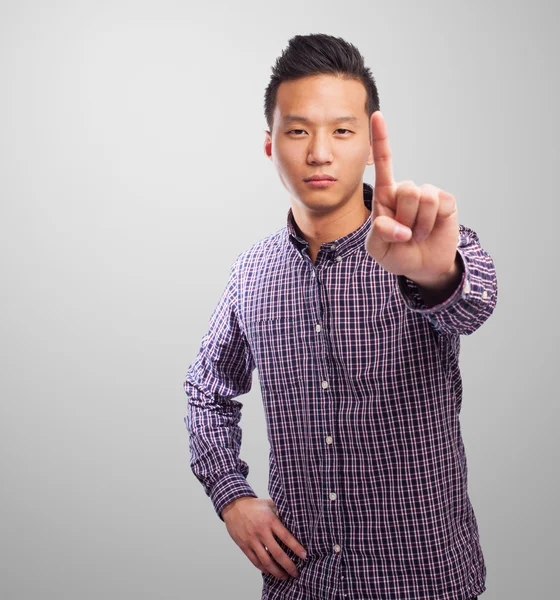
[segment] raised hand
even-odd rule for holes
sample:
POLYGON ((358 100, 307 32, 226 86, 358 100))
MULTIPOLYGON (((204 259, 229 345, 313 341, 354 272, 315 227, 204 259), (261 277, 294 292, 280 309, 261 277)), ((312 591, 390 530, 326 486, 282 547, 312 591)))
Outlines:
POLYGON ((385 121, 380 111, 375 111, 370 121, 375 172, 375 184, 371 215, 372 225, 365 242, 366 251, 386 270, 399 275, 403 275, 428 289, 439 289, 459 274, 459 258, 457 252, 459 237, 459 228, 456 203, 453 195, 429 184, 418 187, 411 181, 404 181, 398 184, 393 180, 392 159, 385 121))

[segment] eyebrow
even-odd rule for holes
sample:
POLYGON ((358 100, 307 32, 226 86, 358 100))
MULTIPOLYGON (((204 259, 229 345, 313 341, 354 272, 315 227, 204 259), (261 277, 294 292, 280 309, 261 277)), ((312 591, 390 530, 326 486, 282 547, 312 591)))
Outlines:
MULTIPOLYGON (((296 122, 311 123, 311 120, 305 117, 297 115, 289 114, 283 117, 284 123, 296 122)), ((358 123, 358 118, 351 116, 342 116, 331 120, 330 123, 332 124, 341 122, 345 122, 358 123)))

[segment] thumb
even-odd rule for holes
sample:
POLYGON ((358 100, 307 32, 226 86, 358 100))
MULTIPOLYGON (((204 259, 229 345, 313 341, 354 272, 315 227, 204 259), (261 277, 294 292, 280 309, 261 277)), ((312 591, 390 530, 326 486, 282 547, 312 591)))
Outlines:
POLYGON ((394 219, 386 215, 382 215, 377 217, 373 220, 371 229, 366 240, 366 247, 369 254, 377 260, 385 256, 388 249, 388 245, 391 243, 405 242, 410 240, 412 235, 411 230, 394 219))
POLYGON ((372 235, 387 243, 409 241, 412 235, 411 229, 388 216, 384 215, 375 218, 372 223, 372 235))

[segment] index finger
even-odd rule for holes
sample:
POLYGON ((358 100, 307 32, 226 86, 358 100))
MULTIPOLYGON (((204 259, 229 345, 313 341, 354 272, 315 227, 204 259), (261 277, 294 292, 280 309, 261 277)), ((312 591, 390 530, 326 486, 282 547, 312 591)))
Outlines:
POLYGON ((371 121, 371 133, 375 173, 375 186, 391 186, 394 182, 392 168, 392 156, 388 138, 387 129, 382 113, 378 110, 372 114, 371 121))

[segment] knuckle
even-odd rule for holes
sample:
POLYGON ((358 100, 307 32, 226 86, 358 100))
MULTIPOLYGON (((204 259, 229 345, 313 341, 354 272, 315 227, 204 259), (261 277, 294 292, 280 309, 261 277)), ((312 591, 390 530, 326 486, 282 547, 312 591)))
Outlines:
POLYGON ((421 194, 420 188, 416 186, 413 182, 403 182, 397 191, 397 197, 400 198, 406 197, 419 198, 421 194))
POLYGON ((436 193, 423 193, 421 197, 421 203, 433 206, 437 205, 439 201, 436 193))
POLYGON ((421 187, 422 195, 425 196, 423 195, 430 197, 436 197, 437 199, 438 193, 438 188, 431 184, 423 184, 421 187))

